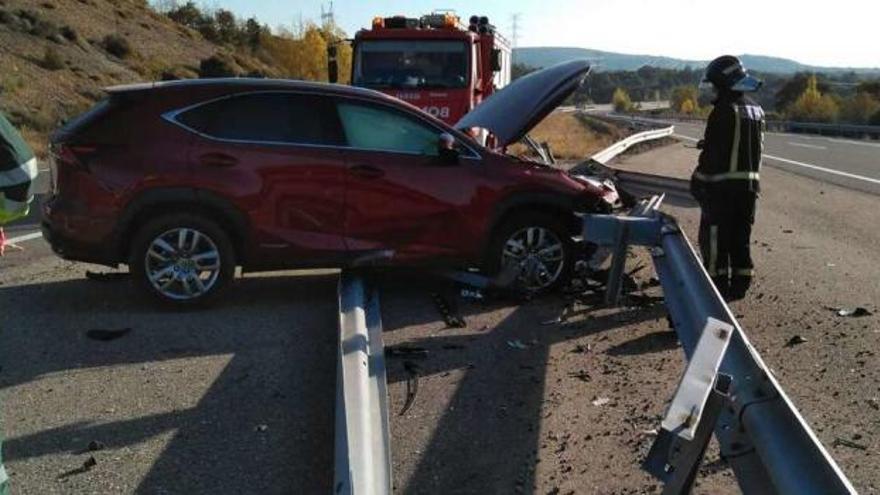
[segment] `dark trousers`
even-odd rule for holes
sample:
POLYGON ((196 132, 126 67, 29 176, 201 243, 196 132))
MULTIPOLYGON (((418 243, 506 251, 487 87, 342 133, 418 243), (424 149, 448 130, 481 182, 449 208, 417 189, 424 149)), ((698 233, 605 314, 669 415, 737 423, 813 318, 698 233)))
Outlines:
POLYGON ((699 231, 699 243, 704 266, 721 294, 727 299, 741 299, 749 289, 754 273, 754 265, 750 254, 751 232, 755 217, 756 193, 747 191, 727 191, 722 190, 711 193, 701 204, 702 213, 699 231))

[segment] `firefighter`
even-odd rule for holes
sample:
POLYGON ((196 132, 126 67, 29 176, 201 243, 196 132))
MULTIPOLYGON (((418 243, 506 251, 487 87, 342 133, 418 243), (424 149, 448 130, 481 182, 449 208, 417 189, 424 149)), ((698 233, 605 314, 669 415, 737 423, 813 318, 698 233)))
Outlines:
POLYGON ((33 198, 32 187, 38 171, 35 156, 14 127, 0 111, 0 257, 4 253, 5 237, 3 231, 3 225, 27 215, 29 210, 29 205, 33 198))
POLYGON ((701 207, 699 242, 704 266, 721 294, 728 301, 742 299, 750 287, 754 273, 754 267, 750 252, 751 233, 759 190, 759 174, 762 157, 765 122, 763 109, 744 94, 757 91, 763 82, 748 74, 738 57, 726 55, 713 60, 707 67, 702 83, 715 91, 714 107, 708 118, 704 138, 697 146, 702 149, 698 164, 691 178, 691 190, 701 207))

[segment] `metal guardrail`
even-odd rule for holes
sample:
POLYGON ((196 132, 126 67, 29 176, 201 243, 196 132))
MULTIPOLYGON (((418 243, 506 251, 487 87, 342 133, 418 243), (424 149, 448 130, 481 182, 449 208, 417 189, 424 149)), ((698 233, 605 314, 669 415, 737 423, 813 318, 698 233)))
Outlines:
MULTIPOLYGON (((766 120, 767 129, 771 131, 789 133, 810 133, 822 135, 841 136, 863 138, 880 139, 880 126, 874 125, 864 125, 840 123, 819 123, 776 120, 766 120)), ((617 114, 608 114, 607 117, 617 120, 633 123, 668 125, 669 120, 704 124, 707 119, 703 117, 697 117, 678 115, 659 115, 654 118, 638 116, 617 114)))
MULTIPOLYGON (((734 330, 715 379, 733 380, 729 392, 711 394, 716 414, 706 414, 703 420, 713 422, 714 432, 721 446, 721 454, 731 465, 744 494, 856 494, 850 482, 820 442, 749 341, 741 327, 709 278, 694 249, 674 219, 651 208, 645 208, 643 217, 620 217, 608 215, 588 215, 584 221, 584 237, 603 246, 614 246, 623 238, 625 243, 649 247, 673 325, 689 361, 693 359, 697 344, 706 326, 716 319, 734 330), (626 237, 620 236, 625 224, 626 237), (723 409, 717 402, 723 398, 723 409)), ((669 460, 688 445, 687 440, 677 439, 676 452, 669 452, 669 460)), ((699 462, 703 454, 690 457, 690 462, 699 462)), ((681 491, 667 487, 671 493, 686 493, 687 488, 681 491)), ((674 466, 678 469, 692 469, 685 466, 674 466)))
POLYGON ((637 133, 630 136, 593 155, 590 159, 604 165, 617 156, 636 144, 673 135, 674 129, 674 125, 659 129, 654 129, 637 133))
POLYGON ((337 379, 334 494, 355 495, 386 495, 392 493, 390 433, 388 414, 386 373, 378 292, 375 287, 369 287, 360 276, 344 271, 340 276, 338 292, 339 302, 339 333, 337 379))

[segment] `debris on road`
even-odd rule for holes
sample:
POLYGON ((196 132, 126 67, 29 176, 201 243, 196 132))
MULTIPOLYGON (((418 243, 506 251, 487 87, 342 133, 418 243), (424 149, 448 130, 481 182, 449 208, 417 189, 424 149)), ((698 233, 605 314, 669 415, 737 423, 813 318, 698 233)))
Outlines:
POLYGON ((254 431, 260 433, 262 433, 268 431, 268 425, 264 424, 260 424, 256 426, 255 425, 254 431))
POLYGON ((85 473, 89 471, 97 465, 96 459, 92 455, 89 458, 85 460, 81 466, 68 471, 63 473, 58 476, 58 479, 64 479, 73 476, 85 473))
POLYGON ((462 350, 466 348, 466 346, 461 344, 444 344, 443 346, 442 344, 442 349, 447 350, 462 350))
POLYGON ((588 372, 585 370, 579 370, 579 371, 567 373, 569 377, 577 378, 584 382, 588 382, 592 379, 588 372))
POLYGON ((606 397, 597 397, 590 403, 595 406, 601 406, 606 405, 610 403, 610 399, 606 397))
POLYGON ((114 329, 92 329, 87 331, 86 336, 92 340, 105 341, 110 341, 118 339, 128 334, 133 329, 129 327, 114 329))
POLYGON ((126 280, 130 279, 130 272, 101 272, 85 271, 85 277, 89 280, 100 282, 112 282, 126 280))
POLYGON ((586 353, 592 351, 592 349, 591 344, 587 343, 589 344, 578 344, 570 351, 571 353, 580 354, 586 353))
POLYGON ((528 346, 518 339, 514 340, 508 340, 507 343, 508 346, 515 349, 526 349, 529 347, 528 346))
POLYGON ((404 362, 404 369, 409 373, 406 382, 406 400, 399 414, 401 416, 405 415, 413 405, 415 401, 418 392, 420 371, 418 367, 415 363, 407 361, 408 362, 404 362))
POLYGON ((869 316, 873 314, 871 311, 863 307, 847 308, 841 308, 827 307, 827 309, 834 311, 838 316, 843 317, 858 317, 869 316))
POLYGON ((428 357, 429 351, 422 347, 402 345, 397 345, 395 346, 389 346, 385 348, 385 356, 388 358, 412 358, 423 359, 428 357))
POLYGON ((802 344, 807 342, 808 340, 804 337, 800 335, 793 335, 786 343, 786 347, 792 347, 796 345, 802 344))
POLYGON ((834 446, 844 446, 860 450, 867 450, 868 448, 867 446, 851 441, 837 437, 832 444, 834 446))
POLYGON ((463 288, 460 292, 460 296, 466 299, 481 300, 485 299, 483 293, 478 289, 473 289, 463 288))
POLYGON ((453 311, 453 308, 449 300, 439 293, 436 292, 431 295, 439 312, 448 328, 466 328, 466 323, 463 317, 458 314, 457 311, 453 311))

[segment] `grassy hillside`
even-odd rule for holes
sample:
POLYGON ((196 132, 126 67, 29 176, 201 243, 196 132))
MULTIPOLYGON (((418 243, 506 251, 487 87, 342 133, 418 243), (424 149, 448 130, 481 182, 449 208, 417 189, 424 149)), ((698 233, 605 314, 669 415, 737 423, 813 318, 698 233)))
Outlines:
MULTIPOLYGON (((659 56, 624 54, 590 49, 569 47, 526 47, 516 49, 516 62, 532 67, 543 67, 578 58, 585 58, 594 62, 598 71, 633 71, 645 66, 666 69, 683 69, 687 68, 702 69, 709 61, 688 60, 659 56)), ((831 68, 811 66, 789 59, 757 55, 743 54, 741 58, 748 69, 766 73, 791 74, 804 71, 833 73, 852 71, 868 75, 880 75, 880 68, 831 68)))
POLYGON ((47 135, 63 121, 81 112, 103 96, 100 88, 123 83, 183 77, 197 77, 201 60, 218 54, 234 62, 243 70, 275 75, 278 70, 253 57, 237 53, 205 40, 199 33, 175 23, 149 8, 144 0, 0 0, 0 108, 19 127, 38 152, 44 152, 47 135))

